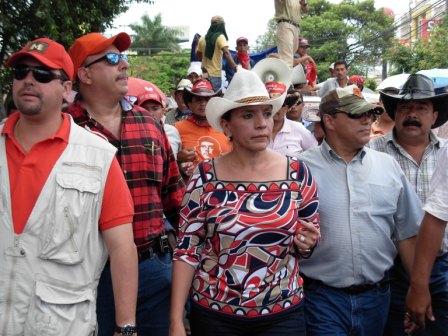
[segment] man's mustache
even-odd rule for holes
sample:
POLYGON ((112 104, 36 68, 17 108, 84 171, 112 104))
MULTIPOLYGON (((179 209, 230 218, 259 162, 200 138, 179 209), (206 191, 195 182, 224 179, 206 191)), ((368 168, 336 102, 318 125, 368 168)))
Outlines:
POLYGON ((413 126, 420 127, 422 126, 422 123, 419 121, 415 119, 408 119, 404 121, 402 125, 405 127, 409 126, 413 126))

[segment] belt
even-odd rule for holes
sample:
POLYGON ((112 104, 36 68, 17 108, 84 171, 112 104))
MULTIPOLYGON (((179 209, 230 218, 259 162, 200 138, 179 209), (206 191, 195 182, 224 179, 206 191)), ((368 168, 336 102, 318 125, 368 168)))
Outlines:
POLYGON ((340 288, 329 286, 325 284, 320 280, 312 279, 302 274, 301 275, 304 281, 304 287, 308 286, 312 284, 315 284, 319 286, 330 288, 336 290, 342 291, 348 294, 353 295, 362 293, 373 289, 377 289, 382 287, 391 283, 390 279, 386 278, 376 283, 370 284, 352 285, 348 287, 340 288))
POLYGON ((297 23, 291 20, 283 19, 279 19, 281 20, 277 20, 277 23, 286 22, 298 28, 300 28, 300 25, 297 23))
POLYGON ((148 259, 152 259, 156 253, 166 253, 170 252, 170 250, 168 242, 168 238, 164 232, 161 236, 156 237, 150 241, 146 243, 145 244, 145 249, 142 251, 137 250, 138 258, 138 262, 140 263, 148 259))

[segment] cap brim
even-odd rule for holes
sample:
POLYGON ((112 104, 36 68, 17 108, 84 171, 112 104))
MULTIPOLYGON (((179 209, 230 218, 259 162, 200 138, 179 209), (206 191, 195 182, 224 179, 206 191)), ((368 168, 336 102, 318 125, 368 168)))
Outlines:
POLYGON ((16 53, 15 53, 7 60, 6 65, 10 67, 14 66, 19 60, 23 58, 28 56, 33 58, 35 59, 44 65, 51 69, 62 69, 61 66, 48 60, 43 54, 30 52, 26 51, 21 51, 16 53))
POLYGON ((213 128, 219 132, 223 132, 220 123, 222 117, 225 113, 229 111, 237 108, 246 106, 267 105, 272 105, 273 109, 273 114, 277 113, 282 106, 287 94, 285 91, 281 96, 261 102, 247 103, 239 103, 228 100, 222 97, 215 97, 211 99, 207 104, 205 113, 208 122, 213 128))

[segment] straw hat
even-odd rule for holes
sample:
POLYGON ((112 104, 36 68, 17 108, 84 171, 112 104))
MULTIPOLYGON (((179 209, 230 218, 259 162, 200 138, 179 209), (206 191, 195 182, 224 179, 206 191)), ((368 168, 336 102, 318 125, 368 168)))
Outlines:
POLYGON ((274 114, 281 108, 286 96, 286 91, 283 95, 271 99, 267 90, 260 78, 255 72, 246 70, 239 65, 237 71, 227 89, 223 97, 215 97, 211 98, 206 107, 206 117, 210 125, 216 130, 221 132, 223 131, 220 125, 220 120, 225 113, 233 109, 250 105, 272 105, 274 114))

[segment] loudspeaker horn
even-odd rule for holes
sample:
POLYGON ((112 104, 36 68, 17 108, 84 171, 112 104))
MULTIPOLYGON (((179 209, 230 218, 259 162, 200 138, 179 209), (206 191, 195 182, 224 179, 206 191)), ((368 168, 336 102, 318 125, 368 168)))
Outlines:
POLYGON ((308 83, 307 82, 307 81, 304 70, 302 64, 299 64, 292 69, 291 78, 292 76, 291 80, 293 85, 304 84, 308 83))
POLYGON ((285 84, 287 88, 291 85, 291 70, 288 66, 283 60, 275 58, 265 58, 257 63, 252 69, 261 79, 264 83, 273 81, 278 82, 285 84))

